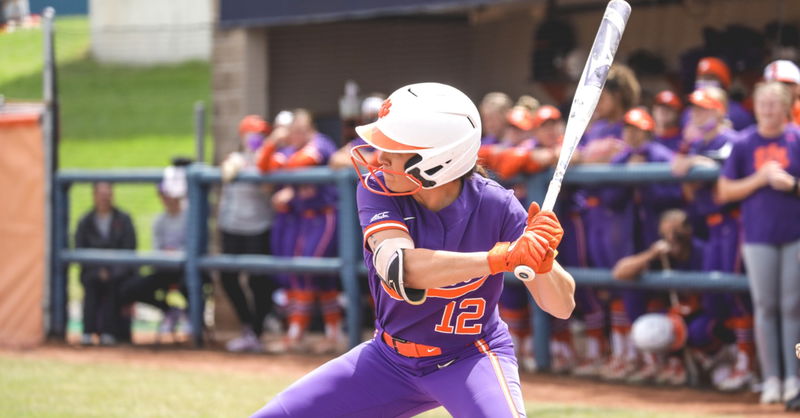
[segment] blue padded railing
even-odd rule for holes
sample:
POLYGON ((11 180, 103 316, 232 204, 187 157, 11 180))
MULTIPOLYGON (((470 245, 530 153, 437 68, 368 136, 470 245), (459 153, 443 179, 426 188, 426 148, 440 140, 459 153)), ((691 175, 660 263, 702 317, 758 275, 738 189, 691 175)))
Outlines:
MULTIPOLYGON (((66 264, 74 263, 121 264, 135 266, 183 267, 189 296, 189 315, 192 322, 193 339, 196 345, 202 345, 202 287, 201 271, 218 270, 242 270, 254 272, 296 272, 339 275, 350 308, 346 310, 349 345, 355 347, 361 340, 361 330, 359 277, 366 274, 361 255, 361 234, 356 215, 355 192, 355 173, 351 170, 332 170, 326 167, 309 168, 304 170, 275 172, 266 175, 240 174, 235 181, 289 184, 335 184, 339 193, 338 257, 322 258, 296 258, 271 256, 208 254, 208 196, 211 186, 221 182, 219 169, 195 163, 187 168, 188 187, 187 240, 185 252, 181 255, 123 250, 68 249, 69 191, 72 184, 100 181, 123 183, 153 183, 161 181, 162 171, 154 169, 132 170, 62 170, 58 172, 53 190, 53 226, 51 246, 56 261, 51 268, 51 332, 63 336, 66 326, 66 264)), ((644 274, 636 281, 614 281, 609 270, 599 269, 569 268, 578 285, 591 286, 659 289, 730 291, 740 292, 748 291, 746 276, 732 274, 676 271, 644 274)), ((588 185, 615 183, 633 184, 653 182, 712 181, 720 174, 716 168, 695 167, 683 178, 674 178, 667 163, 653 163, 630 166, 586 165, 571 168, 565 176, 564 183, 588 185)), ((550 317, 537 307, 533 311, 537 364, 545 370, 549 367, 550 317)), ((517 180, 527 184, 529 198, 541 202, 552 174, 548 171, 517 180)), ((511 274, 505 280, 515 280, 511 274)))

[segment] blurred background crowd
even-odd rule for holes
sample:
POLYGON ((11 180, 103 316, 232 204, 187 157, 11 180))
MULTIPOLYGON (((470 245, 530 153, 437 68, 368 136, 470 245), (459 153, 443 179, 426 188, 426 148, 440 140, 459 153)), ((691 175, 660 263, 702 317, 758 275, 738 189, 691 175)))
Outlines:
MULTIPOLYGON (((570 320, 551 320, 552 371, 619 381, 685 386, 693 375, 721 390, 760 389, 762 403, 790 401, 800 394, 799 365, 792 346, 800 340, 800 126, 800 31, 794 25, 776 20, 758 28, 733 24, 720 29, 704 27, 701 44, 680 52, 672 63, 649 49, 628 50, 611 70, 592 121, 570 163, 627 166, 666 162, 679 179, 697 166, 719 168, 719 181, 564 187, 556 210, 566 232, 558 257, 563 266, 608 268, 616 280, 630 281, 647 271, 670 270, 745 273, 750 281, 751 294, 614 290, 585 287, 578 288, 576 312, 570 320)), ((278 110, 255 115, 217 99, 215 112, 237 123, 217 123, 216 161, 224 178, 215 201, 213 252, 232 254, 323 257, 336 255, 337 188, 324 185, 265 185, 235 181, 238 173, 266 173, 320 166, 351 170, 351 148, 363 144, 352 128, 377 119, 386 95, 378 93, 361 94, 354 75, 336 104, 338 115, 320 115, 310 110, 332 95, 339 95, 341 83, 295 90, 296 80, 271 87, 278 110)), ((473 97, 481 112, 484 134, 480 157, 488 173, 527 202, 525 176, 546 171, 556 163, 574 89, 586 56, 572 27, 562 19, 545 18, 534 28, 529 78, 536 87, 518 98, 497 90, 507 85, 501 75, 473 97)), ((235 352, 336 352, 344 349, 342 316, 345 309, 371 310, 367 294, 362 307, 345 306, 337 277, 290 274, 260 275, 222 271, 205 278, 207 294, 218 284, 240 327, 237 335, 225 339, 225 349, 235 352), (313 330, 323 337, 309 342, 313 330)), ((158 335, 187 331, 185 304, 175 303, 169 295, 185 291, 181 270, 82 266, 79 279, 83 287, 81 343, 111 345, 131 341, 131 318, 136 315, 134 302, 149 304, 162 313, 158 335)), ((135 225, 110 183, 95 183, 92 188, 93 209, 81 216, 72 241, 76 248, 137 249, 136 228, 152 228, 152 249, 180 253, 186 244, 186 159, 176 158, 165 171, 156 191, 164 209, 150 225, 135 225)), ((507 282, 499 311, 512 333, 521 369, 536 371, 528 295, 517 282, 507 282)), ((267 68, 276 75, 294 67, 300 80, 310 69, 287 48, 278 50, 267 68)), ((3 1, 5 31, 32 23, 20 1, 3 1)), ((217 90, 246 88, 228 80, 224 68, 214 77, 217 90)), ((270 34, 276 46, 292 37, 290 31, 278 29, 270 34)), ((217 59, 227 58, 224 37, 218 44, 217 59)), ((492 22, 492 14, 482 11, 474 19, 492 22)), ((393 81, 404 66, 385 70, 393 81)), ((267 72, 263 62, 247 66, 253 71, 267 72)), ((401 84, 387 83, 377 88, 387 93, 401 84)), ((325 73, 338 74, 347 65, 337 65, 325 73)), ((454 55, 451 65, 462 66, 465 61, 454 55)), ((364 159, 376 163, 376 153, 365 153, 364 159)))

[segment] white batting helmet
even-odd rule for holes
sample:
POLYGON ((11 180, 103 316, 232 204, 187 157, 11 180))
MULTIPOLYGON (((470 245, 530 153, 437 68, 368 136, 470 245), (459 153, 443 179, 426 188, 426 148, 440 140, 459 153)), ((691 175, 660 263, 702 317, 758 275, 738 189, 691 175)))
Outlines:
POLYGON ((632 339, 636 347, 640 350, 646 352, 663 352, 677 350, 685 345, 687 337, 687 331, 685 323, 681 317, 675 314, 649 313, 641 316, 634 321, 631 332, 632 339))
MULTIPOLYGON (((431 189, 455 180, 467 173, 475 166, 480 145, 481 125, 478 109, 464 93, 453 87, 438 83, 419 83, 405 86, 392 93, 382 105, 376 122, 356 127, 356 132, 371 146, 384 152, 417 154, 407 163, 403 174, 422 188, 431 189)), ((356 146, 351 154, 359 174, 358 164, 366 165, 372 176, 381 168, 370 167, 363 159, 358 161, 360 154, 356 146)), ((385 189, 381 192, 368 187, 372 191, 383 194, 398 195, 385 189)), ((365 185, 367 178, 361 178, 365 185)))
POLYGON ((764 79, 767 81, 778 81, 788 83, 800 84, 800 68, 791 61, 787 60, 776 60, 767 65, 764 70, 764 79))

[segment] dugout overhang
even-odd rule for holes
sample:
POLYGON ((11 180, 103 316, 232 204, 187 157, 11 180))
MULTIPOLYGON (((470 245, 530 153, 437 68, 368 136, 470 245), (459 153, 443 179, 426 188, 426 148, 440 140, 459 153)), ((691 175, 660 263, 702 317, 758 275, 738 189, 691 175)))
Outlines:
POLYGON ((526 1, 514 0, 364 0, 342 1, 314 0, 293 1, 289 0, 256 1, 248 0, 221 0, 219 8, 219 23, 222 28, 239 27, 266 27, 335 22, 353 20, 364 20, 385 17, 432 15, 455 13, 463 13, 480 7, 537 2, 544 0, 530 0, 526 1))

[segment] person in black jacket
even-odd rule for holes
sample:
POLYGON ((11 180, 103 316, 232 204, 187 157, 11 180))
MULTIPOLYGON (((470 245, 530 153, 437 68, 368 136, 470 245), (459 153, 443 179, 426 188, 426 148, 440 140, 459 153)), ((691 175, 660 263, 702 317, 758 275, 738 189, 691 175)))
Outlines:
MULTIPOLYGON (((118 325, 121 321, 117 290, 121 284, 135 274, 135 269, 125 266, 81 265, 80 279, 84 289, 83 320, 83 334, 80 342, 85 345, 93 344, 93 334, 99 334, 101 345, 114 345, 120 336, 130 335, 118 325)), ((113 206, 113 194, 112 185, 107 182, 98 182, 93 184, 93 194, 94 206, 80 221, 76 230, 75 248, 122 249, 136 249, 136 234, 130 215, 113 206)))

